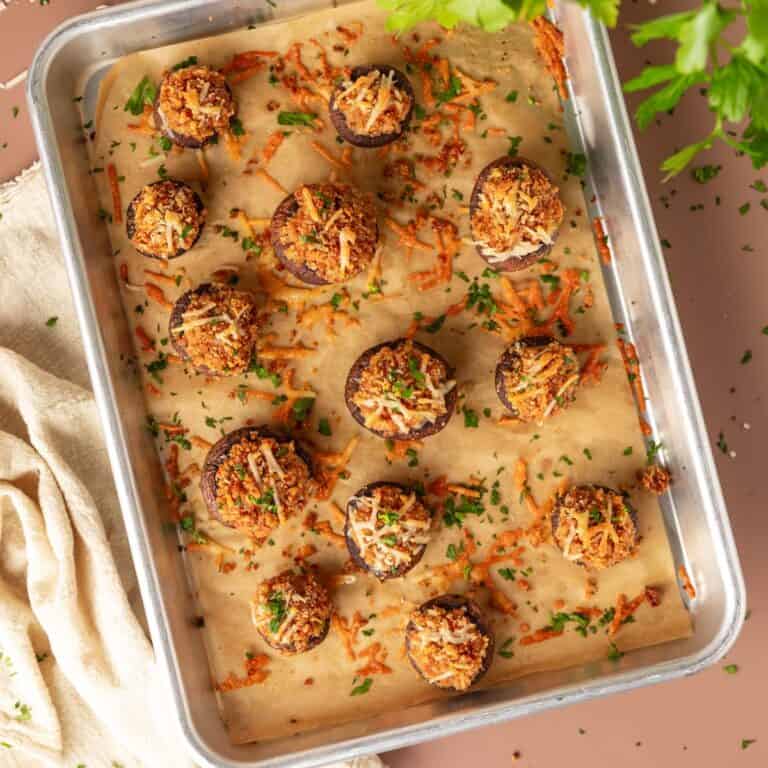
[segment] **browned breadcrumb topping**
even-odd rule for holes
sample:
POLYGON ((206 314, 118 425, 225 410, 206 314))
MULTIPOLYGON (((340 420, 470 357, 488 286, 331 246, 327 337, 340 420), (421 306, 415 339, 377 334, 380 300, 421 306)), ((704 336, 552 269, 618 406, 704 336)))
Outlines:
POLYGON ((623 495, 615 491, 598 486, 581 485, 571 487, 556 496, 554 503, 554 521, 553 535, 555 542, 567 559, 594 569, 602 569, 615 565, 630 556, 635 549, 638 532, 627 501, 623 495))
POLYGON ((294 572, 287 570, 260 584, 252 604, 252 620, 258 631, 271 646, 289 654, 302 653, 310 649, 322 639, 327 632, 333 611, 333 605, 326 589, 311 571, 294 572))
POLYGON ((541 169, 523 163, 519 165, 505 165, 492 168, 483 182, 479 197, 479 204, 471 213, 471 227, 474 240, 482 247, 485 255, 490 263, 505 261, 512 257, 522 258, 544 246, 551 245, 564 216, 564 209, 558 189, 541 169))
POLYGON ((376 574, 383 574, 408 568, 423 551, 429 540, 429 532, 432 516, 413 491, 404 489, 396 485, 384 485, 374 489, 367 495, 353 498, 350 502, 350 509, 347 528, 348 534, 358 547, 361 557, 376 574))
POLYGON ((168 72, 164 75, 160 86, 157 103, 157 112, 162 128, 184 138, 189 138, 202 144, 221 132, 228 131, 230 120, 235 114, 235 105, 225 77, 222 73, 204 65, 196 65, 168 72))
POLYGON ((224 524, 241 529, 256 539, 263 539, 285 519, 289 518, 303 509, 311 493, 311 479, 309 466, 297 452, 293 442, 280 442, 272 437, 261 436, 255 431, 231 447, 225 461, 217 468, 215 478, 216 501, 219 514, 224 524))
POLYGON ((513 407, 513 415, 521 421, 542 424, 545 419, 558 413, 566 408, 574 401, 580 377, 580 367, 574 349, 553 339, 548 344, 539 346, 520 340, 512 344, 508 351, 511 358, 511 366, 503 371, 503 385, 506 398, 513 407))
POLYGON ((451 688, 461 691, 468 689, 482 670, 490 642, 488 636, 482 632, 468 612, 466 606, 450 608, 431 606, 413 611, 407 630, 407 639, 410 657, 426 681, 441 688, 451 688))
POLYGON ((401 132, 403 123, 412 106, 412 96, 397 85, 394 69, 385 74, 377 70, 373 70, 353 81, 349 80, 344 81, 334 99, 334 106, 341 112, 349 129, 358 136, 377 136, 401 132))
POLYGON ((205 292, 193 293, 181 317, 181 322, 171 326, 170 331, 176 343, 184 349, 193 365, 213 373, 228 375, 237 375, 247 370, 253 354, 259 326, 259 320, 254 298, 251 294, 225 287, 212 285, 205 292))
POLYGON ((447 412, 446 396, 456 385, 455 380, 449 379, 446 365, 438 358, 418 348, 408 339, 391 346, 385 346, 372 355, 360 377, 357 389, 350 400, 362 413, 366 426, 386 436, 407 438, 413 431, 436 421, 447 412))
POLYGON ((293 194, 298 208, 279 231, 279 239, 286 257, 293 262, 308 267, 329 283, 343 282, 358 274, 369 266, 374 257, 378 234, 375 208, 371 200, 353 187, 339 184, 326 183, 300 186, 293 194))
POLYGON ((671 480, 671 473, 665 468, 657 464, 652 464, 637 474, 643 488, 652 493, 659 495, 663 494, 669 487, 671 480))
POLYGON ((204 223, 206 213, 205 209, 199 210, 199 201, 192 189, 185 184, 172 180, 165 180, 144 186, 131 203, 134 229, 130 237, 133 246, 143 254, 169 259, 192 247, 196 240, 204 223))

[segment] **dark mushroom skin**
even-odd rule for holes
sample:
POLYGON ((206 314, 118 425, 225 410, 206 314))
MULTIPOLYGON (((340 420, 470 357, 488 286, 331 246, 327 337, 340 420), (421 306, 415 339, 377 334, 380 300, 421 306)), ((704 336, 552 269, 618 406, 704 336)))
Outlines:
MULTIPOLYGON (((548 255, 554 244, 543 244, 533 252, 520 256, 512 256, 500 261, 490 259, 483 245, 479 243, 474 231, 473 221, 480 206, 481 196, 484 190, 484 186, 491 172, 496 168, 509 168, 526 166, 538 170, 551 180, 548 174, 537 164, 525 158, 504 156, 492 161, 483 168, 478 176, 473 188, 470 199, 470 227, 477 252, 494 270, 509 272, 519 271, 527 268, 548 255)), ((552 234, 552 241, 556 240, 560 228, 552 234)))
MULTIPOLYGON (((528 348, 542 348, 546 347, 554 342, 560 344, 553 336, 524 336, 505 349, 498 361, 495 371, 495 387, 498 398, 515 418, 519 415, 516 407, 509 398, 505 380, 505 374, 512 370, 518 359, 518 355, 515 348, 518 345, 523 345, 528 348)), ((575 391, 568 391, 566 395, 565 401, 562 405, 558 406, 561 410, 575 399, 575 391)))
POLYGON ((331 96, 329 104, 329 113, 331 121, 340 137, 352 145, 364 148, 376 148, 392 143, 401 137, 408 129, 412 116, 415 103, 415 97, 412 85, 406 75, 394 67, 387 65, 361 65, 353 68, 348 79, 353 82, 375 70, 385 76, 392 72, 394 86, 407 94, 410 99, 410 107, 406 115, 401 122, 399 130, 375 135, 369 135, 357 133, 349 126, 343 112, 336 106, 335 101, 342 88, 343 83, 337 84, 331 96))
MULTIPOLYGON (((206 70, 210 73, 220 74, 217 70, 213 70, 205 65, 194 64, 186 67, 164 73, 153 106, 152 116, 155 126, 160 133, 178 146, 190 149, 199 149, 218 140, 219 131, 208 131, 204 137, 197 137, 172 129, 163 118, 161 106, 162 88, 168 84, 170 78, 180 72, 187 70, 206 70)), ((226 101, 225 108, 227 116, 227 122, 236 113, 232 91, 225 79, 219 83, 226 94, 226 101)))
MULTIPOLYGON (((590 483, 582 483, 576 486, 572 486, 556 494, 550 515, 551 526, 553 542, 562 552, 562 548, 555 534, 559 527, 562 510, 562 498, 570 489, 588 489, 601 490, 606 493, 621 496, 634 527, 634 535, 630 545, 633 550, 639 541, 639 518, 636 510, 630 502, 628 493, 618 491, 608 486, 590 483)), ((590 563, 578 559, 577 564, 585 568, 592 567, 590 563)))
MULTIPOLYGON (((175 329, 184 323, 184 315, 192 301, 197 297, 215 290, 217 286, 210 283, 203 283, 194 288, 187 291, 178 298, 174 304, 169 320, 169 338, 174 351, 186 362, 192 362, 186 345, 181 343, 175 329)), ((221 371, 214 370, 207 366, 192 363, 192 367, 198 373, 210 376, 219 376, 223 375, 221 371)), ((258 319, 256 315, 256 301, 253 297, 254 311, 254 325, 258 326, 258 319)), ((252 338, 252 347, 255 348, 255 329, 252 338)), ((233 370, 232 375, 242 373, 242 370, 233 370)), ((247 292, 240 290, 236 293, 251 295, 247 292)))
MULTIPOLYGON (((411 430, 407 433, 399 433, 393 434, 381 432, 366 426, 364 416, 358 406, 353 402, 353 398, 359 387, 362 374, 369 365, 371 358, 379 351, 387 347, 393 347, 410 340, 401 338, 391 341, 383 342, 368 349, 357 359, 351 368, 345 384, 345 401, 352 416, 363 427, 383 438, 397 440, 418 440, 435 434, 441 431, 448 423, 455 410, 458 394, 458 389, 455 385, 445 396, 446 413, 442 414, 433 422, 427 422, 419 428, 411 430)), ((444 357, 429 347, 417 341, 412 340, 413 347, 420 351, 429 355, 444 365, 447 371, 447 378, 452 379, 454 375, 454 370, 444 357)))
POLYGON ((147 185, 135 195, 129 204, 126 211, 126 233, 134 248, 141 254, 148 257, 163 260, 180 257, 191 249, 198 241, 204 229, 206 210, 204 203, 198 194, 188 185, 181 181, 173 179, 163 179, 147 185), (180 245, 172 255, 166 255, 157 253, 138 247, 133 241, 138 229, 138 224, 136 219, 138 202, 147 188, 159 186, 171 184, 180 190, 186 188, 193 201, 194 208, 199 219, 197 234, 188 247, 180 245))
MULTIPOLYGON (((282 238, 282 231, 299 210, 299 204, 292 192, 284 198, 276 208, 271 220, 270 227, 271 242, 276 256, 280 262, 290 273, 303 282, 310 285, 334 285, 336 281, 329 280, 305 263, 292 259, 287 252, 287 247, 282 238)), ((374 218, 373 225, 376 241, 378 241, 379 233, 378 223, 374 218)), ((346 279, 352 279, 353 275, 346 279)))
MULTIPOLYGON (((384 571, 377 570, 363 558, 361 551, 350 529, 350 516, 355 510, 356 502, 364 498, 370 498, 376 489, 390 486, 395 487, 405 493, 414 492, 412 488, 404 484, 384 481, 379 481, 368 484, 359 490, 348 500, 346 508, 344 533, 348 551, 355 564, 364 571, 373 574, 380 582, 401 577, 413 569, 421 561, 428 544, 423 544, 413 558, 409 562, 404 562, 395 569, 391 569, 384 571)), ((431 516, 431 511, 425 507, 430 514, 431 516)))
MULTIPOLYGON (((434 606, 448 610, 464 606, 468 615, 481 634, 488 639, 488 645, 482 661, 482 665, 470 683, 470 687, 475 685, 487 672, 491 665, 493 659, 495 643, 494 636, 489 627, 482 611, 476 602, 462 595, 454 594, 444 594, 431 599, 419 606, 418 610, 424 610, 434 606)), ((415 671, 427 682, 426 678, 411 653, 411 635, 416 629, 411 619, 406 626, 405 639, 406 651, 410 662, 415 671)))
POLYGON ((297 455, 306 465, 311 477, 313 473, 312 460, 308 452, 291 436, 277 431, 267 426, 247 426, 232 431, 218 440, 209 451, 205 459, 201 474, 200 488, 203 499, 211 515, 224 524, 229 525, 222 518, 219 512, 217 501, 216 476, 219 466, 225 462, 232 447, 252 436, 271 438, 281 444, 294 443, 294 449, 297 455))
POLYGON ((275 582, 282 580, 290 582, 291 586, 298 589, 306 596, 307 592, 315 592, 315 597, 327 605, 313 606, 327 615, 322 624, 319 632, 311 634, 300 649, 295 642, 285 643, 281 642, 269 632, 257 626, 258 634, 266 644, 282 655, 289 656, 307 652, 318 646, 327 636, 330 628, 333 606, 327 591, 312 570, 297 573, 286 571, 260 584, 257 596, 261 593, 268 596, 269 592, 273 590, 275 582))

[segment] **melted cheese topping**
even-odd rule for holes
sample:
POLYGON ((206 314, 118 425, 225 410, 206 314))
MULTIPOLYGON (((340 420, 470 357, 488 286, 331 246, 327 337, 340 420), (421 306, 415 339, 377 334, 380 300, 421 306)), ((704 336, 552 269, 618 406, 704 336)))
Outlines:
POLYGON ((237 375, 247 370, 253 354, 260 324, 254 299, 251 294, 211 284, 205 291, 192 293, 179 323, 170 325, 170 333, 175 343, 182 348, 194 366, 212 373, 224 375, 237 375))
POLYGON ((553 185, 543 171, 524 164, 516 166, 501 166, 493 168, 483 182, 478 205, 471 215, 471 228, 475 242, 482 247, 483 252, 490 263, 499 263, 511 258, 521 258, 536 251, 543 246, 551 245, 564 216, 564 209, 557 187, 553 185))
POLYGON ((366 269, 374 258, 378 235, 375 209, 369 198, 352 187, 328 183, 301 186, 293 195, 298 206, 297 211, 278 229, 277 236, 285 257, 296 264, 306 266, 329 283, 336 283, 345 281, 366 269))
POLYGON ((191 247, 195 242, 204 224, 206 211, 199 209, 199 201, 192 189, 181 181, 165 180, 144 186, 130 204, 129 215, 134 223, 130 239, 135 248, 142 253, 165 259, 173 258, 191 247))
POLYGON ((407 340, 383 348, 373 355, 361 375, 359 385, 351 400, 363 416, 366 427, 386 436, 406 438, 423 426, 435 422, 447 412, 446 397, 456 386, 455 380, 449 379, 446 367, 438 358, 415 347, 411 340, 407 340))
POLYGON ((423 551, 430 538, 431 515, 413 492, 408 492, 396 485, 386 485, 374 489, 370 495, 351 499, 346 530, 359 549, 360 556, 376 575, 382 575, 408 568, 423 551))
POLYGON ((160 86, 156 110, 162 129, 192 139, 201 144, 207 141, 217 134, 228 130, 230 119, 235 115, 235 105, 223 74, 204 65, 196 65, 165 73, 160 86))
POLYGON ((309 649, 326 633, 333 610, 330 598, 326 590, 312 572, 300 573, 284 572, 262 583, 259 587, 251 606, 252 623, 269 644, 287 653, 300 653, 309 649))
POLYGON ((504 355, 510 362, 509 366, 502 371, 503 391, 514 416, 524 422, 542 424, 549 417, 568 406, 574 400, 580 376, 579 362, 573 349, 553 339, 543 345, 532 343, 524 339, 514 343, 504 355))
POLYGON ((383 75, 378 69, 352 80, 343 81, 332 105, 341 112, 349 129, 358 136, 376 136, 401 133, 404 122, 412 107, 413 99, 407 91, 397 86, 393 69, 383 75))
POLYGON ((490 643, 489 638, 482 632, 468 612, 466 606, 451 608, 432 606, 418 609, 412 614, 407 631, 409 655, 427 682, 442 688, 452 688, 456 690, 467 690, 482 671, 490 643))
POLYGON ((557 515, 557 525, 553 532, 554 539, 567 559, 595 569, 603 569, 621 562, 633 553, 637 539, 637 530, 625 498, 617 492, 594 486, 573 486, 562 494, 558 495, 555 501, 555 511, 557 515))

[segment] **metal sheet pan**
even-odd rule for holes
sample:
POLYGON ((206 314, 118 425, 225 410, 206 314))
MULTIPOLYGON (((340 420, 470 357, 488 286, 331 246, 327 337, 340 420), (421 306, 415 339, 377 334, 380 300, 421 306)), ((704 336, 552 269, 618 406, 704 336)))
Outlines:
MULTIPOLYGON (((201 637, 191 624, 195 609, 177 547, 176 535, 160 526, 159 465, 145 426, 144 404, 134 380, 119 359, 133 353, 128 323, 123 315, 107 235, 94 210, 96 194, 88 175, 89 164, 73 94, 83 94, 86 120, 91 116, 101 78, 117 58, 136 51, 232 30, 268 18, 254 0, 146 0, 72 20, 52 34, 39 50, 29 74, 28 92, 33 122, 63 247, 97 401, 154 644, 167 673, 184 738, 200 763, 219 766, 312 766, 373 751, 381 751, 585 699, 692 673, 718 660, 734 642, 746 611, 744 586, 636 153, 606 32, 574 4, 559 4, 556 19, 565 33, 572 94, 565 111, 573 148, 586 153, 590 170, 586 198, 597 197, 592 212, 604 216, 615 258, 604 273, 616 321, 623 323, 639 351, 649 403, 648 418, 657 441, 662 441, 676 482, 662 504, 676 562, 685 564, 699 592, 690 607, 695 628, 692 637, 627 654, 618 665, 603 663, 532 675, 496 688, 270 743, 233 746, 219 717, 201 637)), ((316 0, 285 0, 273 13, 283 16, 327 5, 316 0)))

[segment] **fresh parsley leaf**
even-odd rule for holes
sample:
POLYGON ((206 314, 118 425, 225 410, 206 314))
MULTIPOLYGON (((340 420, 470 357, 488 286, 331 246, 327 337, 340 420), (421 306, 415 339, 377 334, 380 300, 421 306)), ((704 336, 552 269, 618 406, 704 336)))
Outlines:
POLYGON ((198 62, 198 56, 192 55, 178 63, 172 67, 172 71, 176 71, 190 66, 196 65, 198 62))
POLYGON ((317 117, 317 114, 304 112, 291 112, 281 111, 278 115, 278 124, 288 126, 301 126, 314 127, 314 122, 317 117))
POLYGON ((362 695, 368 693, 373 683, 373 678, 365 678, 363 682, 357 686, 353 688, 350 694, 352 696, 362 695))
POLYGON ((144 76, 134 90, 124 106, 124 111, 128 111, 135 116, 141 115, 145 105, 152 106, 157 95, 157 88, 148 76, 144 76))

